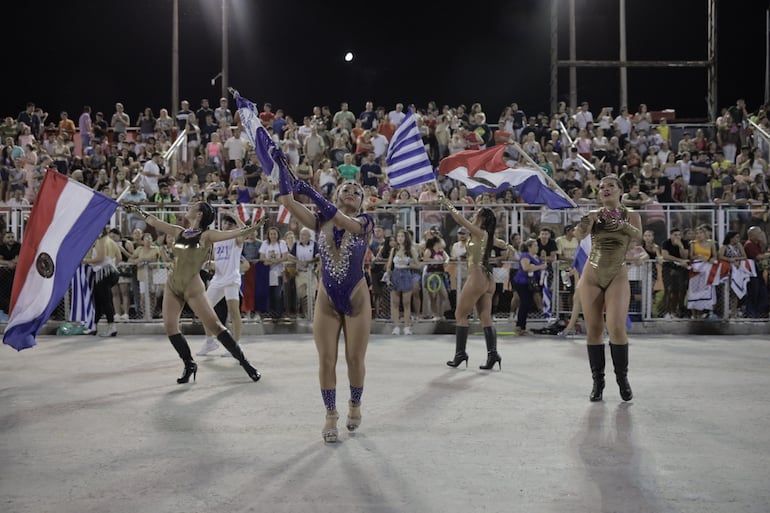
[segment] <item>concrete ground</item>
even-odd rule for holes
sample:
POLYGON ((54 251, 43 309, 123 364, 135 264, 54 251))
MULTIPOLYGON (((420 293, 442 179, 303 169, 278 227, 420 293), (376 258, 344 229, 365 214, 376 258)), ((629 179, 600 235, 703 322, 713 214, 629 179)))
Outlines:
MULTIPOLYGON (((621 402, 608 362, 608 385, 601 403, 588 402, 591 380, 583 339, 501 336, 502 371, 479 371, 485 353, 483 338, 477 333, 469 339, 470 366, 452 369, 443 364, 455 352, 453 335, 399 337, 373 334, 369 345, 361 430, 351 435, 344 428, 348 387, 344 357, 338 364, 338 400, 341 416, 340 443, 325 445, 320 436, 324 413, 317 380, 317 358, 311 334, 245 336, 243 347, 264 378, 253 384, 232 358, 200 357, 196 383, 176 385, 183 366, 164 336, 123 334, 117 338, 41 336, 36 347, 18 353, 4 345, 0 366, 0 509, 3 513, 268 512, 474 512, 765 513, 770 511, 770 342, 766 336, 633 336, 630 349, 630 379, 634 392, 633 402, 621 402)), ((190 336, 194 352, 204 337, 190 336)))

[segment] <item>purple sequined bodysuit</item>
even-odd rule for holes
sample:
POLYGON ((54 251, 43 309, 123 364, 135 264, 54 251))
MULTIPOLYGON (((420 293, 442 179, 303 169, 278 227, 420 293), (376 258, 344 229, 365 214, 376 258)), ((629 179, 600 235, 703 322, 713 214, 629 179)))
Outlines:
POLYGON ((361 214, 357 217, 364 219, 364 231, 360 234, 355 234, 333 227, 333 240, 329 240, 327 233, 319 229, 318 245, 322 265, 321 267, 322 281, 328 295, 337 311, 342 314, 351 315, 353 308, 351 302, 352 291, 364 276, 363 265, 373 227, 373 220, 369 214, 361 214))

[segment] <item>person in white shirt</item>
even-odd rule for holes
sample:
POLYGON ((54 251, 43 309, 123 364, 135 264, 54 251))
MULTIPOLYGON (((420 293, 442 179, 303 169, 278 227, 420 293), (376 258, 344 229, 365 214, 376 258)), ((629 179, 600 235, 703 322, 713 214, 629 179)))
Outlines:
POLYGON ((241 137, 240 129, 236 127, 233 129, 231 137, 227 138, 224 144, 225 155, 228 162, 227 171, 231 170, 235 165, 235 160, 241 160, 241 162, 245 162, 246 147, 246 143, 241 137))
MULTIPOLYGON (((240 295, 241 281, 240 264, 244 237, 236 237, 236 238, 214 243, 212 253, 213 259, 210 263, 213 267, 214 275, 208 284, 206 294, 210 304, 214 307, 224 298, 227 304, 227 309, 231 320, 233 337, 236 342, 240 341, 242 330, 242 322, 240 310, 240 295)), ((246 227, 235 212, 227 210, 221 221, 221 229, 226 231, 246 227)), ((206 329, 206 340, 196 356, 204 356, 216 350, 219 346, 213 333, 206 329)), ((232 356, 226 350, 222 356, 232 356)))
POLYGON ((161 153, 155 152, 150 160, 146 161, 142 169, 141 187, 149 199, 159 192, 158 181, 161 175, 160 166, 161 153))
POLYGON ((398 127, 407 115, 403 111, 404 107, 403 103, 396 103, 394 110, 391 110, 388 114, 389 121, 395 126, 398 127))
POLYGON ((592 113, 588 110, 589 106, 588 102, 582 102, 580 109, 575 115, 575 120, 577 124, 579 129, 585 129, 588 123, 593 123, 594 119, 592 113))
POLYGON ((389 143, 388 139, 383 135, 379 134, 375 129, 371 133, 371 138, 372 150, 374 154, 374 158, 375 162, 380 163, 382 157, 386 155, 389 143))

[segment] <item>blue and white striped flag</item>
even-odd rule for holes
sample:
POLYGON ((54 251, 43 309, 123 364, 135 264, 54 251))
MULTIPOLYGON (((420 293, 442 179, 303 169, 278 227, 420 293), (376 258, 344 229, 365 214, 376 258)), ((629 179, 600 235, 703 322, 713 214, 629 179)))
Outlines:
POLYGON ((90 330, 94 329, 95 323, 95 312, 93 301, 94 274, 89 266, 85 264, 80 264, 76 270, 71 281, 71 300, 69 321, 80 322, 86 329, 90 330))
POLYGON ((408 187, 435 180, 435 173, 428 156, 417 126, 416 119, 411 109, 408 109, 406 116, 395 132, 390 142, 386 156, 386 171, 389 181, 390 187, 395 189, 408 187))
POLYGON ((583 274, 582 273, 584 266, 587 261, 591 251, 591 239, 590 235, 591 234, 587 235, 580 241, 574 257, 572 266, 577 270, 579 274, 583 274))
POLYGON ((542 289, 543 314, 546 319, 550 321, 552 318, 552 295, 550 290, 549 281, 549 273, 546 269, 540 272, 540 278, 542 289))

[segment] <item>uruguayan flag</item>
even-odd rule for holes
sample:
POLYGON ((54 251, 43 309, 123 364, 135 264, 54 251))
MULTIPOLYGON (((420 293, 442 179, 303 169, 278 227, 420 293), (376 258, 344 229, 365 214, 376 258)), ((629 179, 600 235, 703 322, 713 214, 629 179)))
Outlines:
POLYGON ((591 239, 590 234, 582 239, 579 243, 578 247, 573 260, 573 267, 577 269, 578 273, 582 274, 584 266, 587 261, 591 251, 591 239))
POLYGON ((81 264, 76 270, 71 282, 71 303, 69 321, 80 322, 86 329, 91 330, 95 328, 95 310, 93 302, 93 297, 94 275, 89 266, 85 264, 81 264))
POLYGON ((390 187, 395 189, 408 187, 435 180, 435 174, 422 141, 413 112, 409 109, 404 119, 395 132, 390 142, 386 157, 386 171, 389 181, 390 187))

